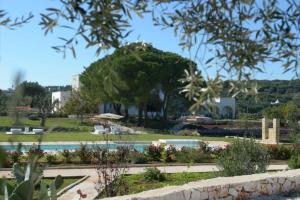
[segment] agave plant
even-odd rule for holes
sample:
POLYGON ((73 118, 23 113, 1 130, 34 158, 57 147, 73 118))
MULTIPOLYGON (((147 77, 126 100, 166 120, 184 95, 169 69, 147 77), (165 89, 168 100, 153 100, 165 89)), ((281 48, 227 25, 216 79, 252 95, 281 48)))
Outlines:
POLYGON ((6 181, 6 179, 1 180, 1 186, 0 194, 3 195, 5 200, 32 200, 34 197, 35 190, 37 194, 37 200, 57 200, 57 189, 63 184, 63 180, 61 176, 57 176, 53 182, 49 185, 46 185, 42 180, 43 174, 43 170, 39 167, 37 162, 39 157, 33 156, 29 161, 25 167, 23 167, 17 163, 14 164, 12 171, 17 183, 17 186, 13 186, 6 181))

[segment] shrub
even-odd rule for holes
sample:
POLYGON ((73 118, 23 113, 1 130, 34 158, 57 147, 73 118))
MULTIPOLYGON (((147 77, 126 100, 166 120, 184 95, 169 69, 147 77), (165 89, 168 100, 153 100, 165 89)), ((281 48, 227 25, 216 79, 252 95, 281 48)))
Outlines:
POLYGON ((82 163, 86 164, 90 164, 92 159, 92 151, 86 146, 88 145, 82 144, 81 144, 79 149, 77 150, 77 154, 79 157, 82 163))
POLYGON ((290 169, 296 169, 300 168, 300 156, 298 155, 299 156, 293 155, 288 161, 288 165, 290 169))
POLYGON ((166 152, 166 154, 167 158, 166 156, 166 162, 175 162, 176 160, 176 155, 177 151, 175 147, 171 145, 167 147, 166 152))
POLYGON ((161 173, 161 171, 155 167, 151 168, 147 168, 144 174, 144 178, 145 180, 150 182, 153 181, 161 181, 165 180, 165 175, 161 173))
POLYGON ((37 121, 35 120, 40 120, 39 116, 36 114, 30 114, 29 116, 28 114, 28 119, 30 120, 37 121))
POLYGON ((200 136, 200 135, 197 131, 193 130, 185 129, 184 130, 180 130, 175 133, 176 135, 187 136, 200 136))
POLYGON ((71 161, 71 159, 72 155, 70 151, 65 149, 65 150, 62 151, 61 154, 64 158, 64 160, 66 163, 70 163, 71 161))
POLYGON ((39 158, 42 158, 44 156, 44 152, 40 147, 40 145, 36 146, 33 146, 29 149, 28 154, 29 157, 36 156, 39 158))
POLYGON ((12 162, 13 163, 19 163, 20 161, 21 156, 23 155, 22 148, 22 143, 19 143, 17 146, 16 151, 11 152, 7 155, 9 155, 12 162))
POLYGON ((176 153, 176 158, 177 162, 184 163, 196 163, 207 162, 211 160, 212 159, 211 154, 211 153, 207 151, 202 149, 203 148, 195 149, 196 148, 183 147, 181 150, 176 153))
POLYGON ((292 148, 290 147, 288 147, 284 145, 268 145, 268 151, 270 155, 271 159, 286 160, 290 159, 290 158, 292 154, 292 148))
POLYGON ((21 155, 22 157, 22 152, 16 151, 12 151, 14 152, 11 152, 7 155, 9 155, 12 162, 13 163, 19 163, 20 161, 21 155))
POLYGON ((149 157, 152 161, 160 161, 161 159, 161 154, 163 150, 164 147, 160 146, 162 145, 154 145, 153 144, 149 145, 146 149, 146 152, 149 157))
POLYGON ((269 157, 267 149, 261 145, 256 143, 253 139, 248 140, 244 139, 242 140, 238 140, 234 141, 231 145, 218 156, 217 160, 217 164, 220 169, 225 176, 229 176, 244 175, 258 173, 265 172, 269 163, 269 157))
POLYGON ((144 153, 136 152, 132 152, 130 158, 131 162, 135 164, 144 164, 148 163, 148 159, 146 155, 144 153))
POLYGON ((46 154, 46 159, 47 163, 52 164, 56 161, 57 157, 56 159, 56 155, 52 154, 46 154))

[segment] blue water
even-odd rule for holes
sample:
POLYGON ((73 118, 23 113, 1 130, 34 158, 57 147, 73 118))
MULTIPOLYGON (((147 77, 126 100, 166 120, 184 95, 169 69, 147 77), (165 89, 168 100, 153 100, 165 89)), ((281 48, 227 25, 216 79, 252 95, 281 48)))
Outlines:
MULTIPOLYGON (((135 149, 140 152, 144 152, 145 148, 150 145, 150 141, 149 143, 120 143, 100 144, 87 144, 87 147, 93 149, 91 148, 102 147, 106 147, 106 145, 108 145, 108 149, 113 150, 117 149, 117 147, 124 146, 128 146, 135 149)), ((72 150, 76 150, 80 148, 80 144, 41 144, 41 149, 45 151, 55 151, 72 150)), ((175 147, 179 149, 185 146, 185 147, 196 148, 198 147, 198 142, 184 141, 181 142, 177 141, 173 141, 171 142, 167 142, 167 144, 170 144, 175 147)), ((1 147, 5 150, 10 151, 14 151, 17 149, 17 145, 1 145, 1 147)), ((27 151, 31 148, 35 146, 33 145, 23 145, 22 147, 22 151, 27 151)))

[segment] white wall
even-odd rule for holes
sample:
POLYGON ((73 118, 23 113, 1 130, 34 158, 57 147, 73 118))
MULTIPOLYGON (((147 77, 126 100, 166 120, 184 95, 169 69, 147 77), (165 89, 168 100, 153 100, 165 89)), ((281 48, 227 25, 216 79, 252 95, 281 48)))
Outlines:
POLYGON ((77 91, 80 89, 80 75, 73 75, 72 78, 72 90, 77 91))
POLYGON ((55 112, 59 111, 71 97, 71 92, 69 91, 56 91, 58 92, 53 92, 52 95, 52 103, 54 103, 54 101, 58 100, 58 104, 54 107, 53 111, 55 112))

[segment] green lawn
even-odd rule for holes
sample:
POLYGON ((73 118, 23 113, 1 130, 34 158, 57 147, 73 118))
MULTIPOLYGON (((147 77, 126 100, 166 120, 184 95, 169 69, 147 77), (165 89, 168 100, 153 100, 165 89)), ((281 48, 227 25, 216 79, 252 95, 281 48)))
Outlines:
MULTIPOLYGON (((81 178, 82 177, 66 177, 62 179, 64 180, 64 181, 62 185, 58 190, 59 191, 66 187, 67 186, 75 182, 81 178)), ((44 183, 49 184, 53 183, 51 182, 54 181, 54 178, 43 178, 44 183)), ((9 179, 9 184, 12 184, 14 187, 16 184, 15 179, 9 179)), ((0 200, 4 199, 3 196, 0 196, 0 200)))
MULTIPOLYGON (((109 140, 115 141, 119 140, 120 141, 155 141, 159 139, 197 139, 207 141, 209 140, 214 141, 226 141, 231 142, 233 139, 221 137, 213 137, 185 136, 181 136, 162 134, 143 134, 141 135, 109 135, 109 140)), ((102 135, 94 135, 88 132, 51 132, 43 135, 42 141, 46 142, 65 141, 104 141, 105 137, 102 135)), ((34 135, 8 135, 3 132, 0 135, 0 142, 5 142, 9 141, 18 142, 36 142, 42 136, 34 135)))
MULTIPOLYGON (((74 127, 83 129, 86 128, 91 128, 91 126, 84 125, 80 124, 80 120, 76 119, 66 118, 47 118, 46 123, 46 128, 57 127, 74 128, 74 127)), ((7 116, 0 116, 0 126, 7 126, 12 127, 13 122, 12 118, 11 118, 7 116)), ((24 118, 23 117, 22 122, 25 125, 23 126, 38 127, 40 126, 40 121, 38 120, 30 120, 26 118, 24 118)))

